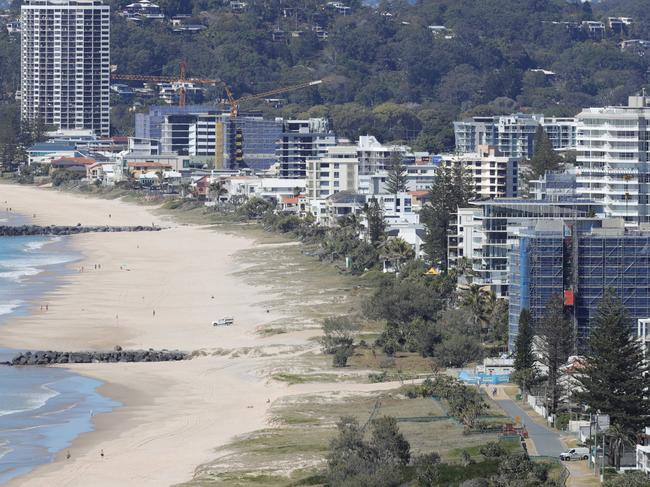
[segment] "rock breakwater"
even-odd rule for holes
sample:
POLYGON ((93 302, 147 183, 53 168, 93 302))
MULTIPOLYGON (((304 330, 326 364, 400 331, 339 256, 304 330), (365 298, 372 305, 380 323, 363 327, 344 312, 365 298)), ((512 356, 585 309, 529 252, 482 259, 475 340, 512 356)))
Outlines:
POLYGON ((5 362, 4 365, 19 366, 64 364, 83 363, 107 363, 130 362, 155 362, 176 361, 185 360, 190 358, 189 354, 176 350, 120 350, 106 352, 93 351, 83 352, 34 351, 27 351, 16 356, 9 362, 5 362))

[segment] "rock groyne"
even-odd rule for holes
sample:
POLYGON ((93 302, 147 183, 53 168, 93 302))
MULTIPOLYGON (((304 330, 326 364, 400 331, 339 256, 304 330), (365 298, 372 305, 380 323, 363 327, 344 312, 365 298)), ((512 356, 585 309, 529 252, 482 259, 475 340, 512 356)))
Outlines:
POLYGON ((106 352, 93 351, 83 352, 32 351, 23 352, 16 356, 9 362, 5 362, 5 365, 16 366, 34 366, 60 364, 87 363, 107 363, 130 362, 154 362, 177 361, 189 359, 189 354, 176 350, 120 350, 106 352))
POLYGON ((156 226, 84 226, 80 225, 72 226, 62 226, 52 225, 48 226, 30 225, 18 225, 14 226, 8 225, 0 225, 0 237, 21 236, 30 236, 53 235, 57 236, 96 232, 104 233, 117 232, 138 232, 159 231, 163 228, 156 226))

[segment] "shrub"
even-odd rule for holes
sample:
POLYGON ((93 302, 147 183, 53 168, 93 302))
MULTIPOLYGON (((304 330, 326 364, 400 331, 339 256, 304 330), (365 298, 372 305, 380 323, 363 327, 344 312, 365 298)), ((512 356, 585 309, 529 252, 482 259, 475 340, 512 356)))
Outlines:
POLYGON ((460 458, 461 464, 466 467, 475 463, 468 451, 464 449, 461 453, 460 458))
POLYGON ((497 442, 489 442, 478 450, 483 456, 489 459, 493 459, 503 457, 507 454, 506 450, 497 442))
POLYGON ((357 332, 360 328, 359 324, 347 316, 333 316, 325 318, 321 326, 324 334, 320 341, 324 353, 333 354, 337 352, 340 348, 351 348, 353 344, 353 334, 357 332))
POLYGON ((462 367, 471 361, 477 361, 481 359, 483 352, 479 340, 474 337, 467 335, 454 335, 444 340, 434 348, 434 356, 443 364, 450 367, 462 367))
POLYGON ((372 373, 368 374, 368 378, 370 383, 378 383, 385 382, 387 379, 387 371, 383 371, 379 373, 372 373))
POLYGON ((273 209, 274 205, 268 201, 262 198, 257 197, 253 197, 248 200, 245 204, 238 208, 237 213, 241 216, 245 218, 252 219, 258 219, 262 218, 265 214, 273 209))
POLYGON ((333 356, 333 367, 345 367, 349 358, 353 352, 351 348, 347 347, 342 347, 337 349, 333 356))
POLYGON ((650 487, 650 479, 640 471, 635 471, 633 472, 625 472, 624 474, 616 475, 615 477, 604 482, 603 487, 650 487))
POLYGON ((342 418, 338 425, 339 433, 330 443, 330 451, 327 458, 327 483, 332 487, 370 486, 377 487, 397 487, 403 483, 402 468, 408 461, 410 454, 410 445, 399 431, 395 419, 390 417, 383 417, 371 421, 371 437, 369 441, 364 440, 364 432, 355 419, 351 418, 342 418))
POLYGON ((71 181, 77 181, 82 179, 86 176, 85 172, 63 169, 58 169, 53 171, 51 177, 52 185, 56 187, 62 185, 71 181))
POLYGON ((440 456, 436 453, 430 453, 416 456, 412 464, 415 466, 415 476, 418 486, 423 487, 429 487, 436 484, 439 478, 440 472, 439 470, 440 466, 440 456))
POLYGON ((410 386, 406 386, 404 389, 404 394, 407 398, 412 399, 414 399, 420 397, 420 388, 417 386, 414 385, 410 386))

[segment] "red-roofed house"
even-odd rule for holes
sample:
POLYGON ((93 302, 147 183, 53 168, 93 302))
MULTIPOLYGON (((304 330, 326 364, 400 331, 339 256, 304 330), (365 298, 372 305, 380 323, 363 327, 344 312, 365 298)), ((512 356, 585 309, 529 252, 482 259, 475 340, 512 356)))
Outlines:
POLYGON ((207 198, 210 188, 210 177, 206 175, 200 178, 193 183, 195 189, 195 193, 198 198, 203 199, 207 198))
POLYGON ((429 190, 418 190, 416 191, 412 191, 408 192, 412 199, 412 203, 414 207, 418 207, 420 208, 427 202, 431 199, 429 190))
POLYGON ((305 213, 307 205, 307 200, 305 195, 301 194, 296 196, 291 196, 285 195, 281 196, 280 205, 282 211, 301 214, 305 213))

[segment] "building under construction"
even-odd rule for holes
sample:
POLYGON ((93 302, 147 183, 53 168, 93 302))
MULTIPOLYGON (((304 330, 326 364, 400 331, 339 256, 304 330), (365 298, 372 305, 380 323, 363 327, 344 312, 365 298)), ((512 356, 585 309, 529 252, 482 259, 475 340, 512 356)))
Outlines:
POLYGON ((228 110, 208 105, 190 105, 182 108, 175 106, 153 106, 147 114, 136 114, 136 138, 160 140, 161 152, 168 153, 175 152, 181 155, 188 155, 218 169, 235 169, 248 168, 260 170, 267 169, 276 162, 276 142, 280 139, 283 129, 282 119, 266 119, 257 114, 241 114, 234 119, 228 110))
POLYGON ((523 308, 529 309, 535 321, 541 319, 551 295, 562 295, 567 312, 573 319, 576 327, 577 351, 584 351, 600 300, 607 290, 611 290, 619 296, 628 312, 630 331, 636 333, 637 320, 650 317, 650 228, 635 230, 625 229, 621 219, 604 219, 598 227, 575 226, 570 220, 540 221, 533 227, 521 231, 517 239, 513 241, 509 254, 510 307, 509 312, 509 347, 512 352, 518 331, 519 314, 523 308))

